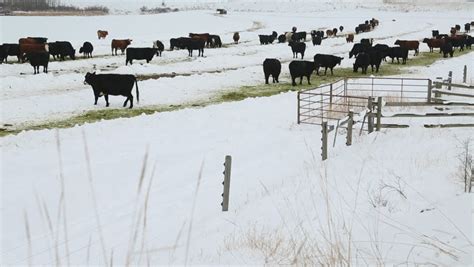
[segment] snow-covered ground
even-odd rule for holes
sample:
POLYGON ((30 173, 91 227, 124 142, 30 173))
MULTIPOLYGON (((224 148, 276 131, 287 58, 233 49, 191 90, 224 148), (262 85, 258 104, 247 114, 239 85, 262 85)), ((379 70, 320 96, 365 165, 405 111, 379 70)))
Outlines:
MULTIPOLYGON (((322 265, 346 259, 354 265, 433 265, 470 266, 474 263, 473 197, 463 193, 463 185, 459 178, 460 156, 465 141, 474 136, 472 128, 424 129, 422 123, 474 123, 471 118, 396 119, 412 126, 407 129, 389 129, 371 134, 354 135, 353 146, 346 147, 343 133, 339 133, 326 161, 320 161, 320 127, 296 124, 296 93, 287 93, 274 96, 125 119, 105 121, 59 130, 29 131, 1 138, 1 232, 0 265, 102 265, 106 264, 171 265, 193 264, 214 265, 274 265, 279 264, 322 265), (229 212, 221 212, 222 176, 224 155, 232 155, 233 159, 229 212)), ((445 32, 452 25, 472 20, 472 9, 437 11, 422 10, 411 13, 383 9, 340 9, 317 14, 306 12, 281 12, 276 6, 272 11, 233 12, 223 18, 212 11, 189 11, 154 16, 54 17, 1 17, 2 29, 1 42, 14 42, 22 36, 47 36, 52 40, 70 40, 76 48, 86 39, 93 42, 99 58, 50 63, 50 74, 32 75, 31 66, 24 64, 1 64, 0 69, 2 123, 22 124, 60 118, 92 109, 103 109, 104 103, 93 106, 92 90, 81 82, 87 71, 151 75, 177 73, 177 77, 145 80, 139 83, 141 100, 137 106, 178 104, 209 97, 223 91, 264 82, 260 63, 268 56, 283 60, 283 72, 287 73, 291 52, 286 44, 259 46, 257 34, 288 31, 295 24, 301 31, 344 25, 348 32, 359 22, 372 17, 378 17, 382 24, 375 31, 356 36, 391 44, 397 39, 423 39, 435 29, 445 32), (108 57, 110 38, 133 38, 133 46, 150 46, 153 39, 167 40, 193 31, 219 33, 225 43, 230 43, 233 31, 240 31, 242 43, 219 49, 206 49, 204 58, 188 58, 185 51, 165 52, 149 64, 124 65, 125 57, 108 57), (100 28, 107 29, 112 33, 106 40, 96 40, 95 31, 100 28), (59 31, 51 25, 60 25, 68 30, 59 31)), ((430 66, 406 68, 406 75, 433 79, 453 71, 455 81, 461 81, 463 65, 468 65, 468 82, 473 84, 473 52, 463 56, 439 61, 430 66)), ((344 38, 332 38, 318 48, 308 44, 307 58, 319 52, 344 55, 342 67, 350 67, 354 61, 346 56, 352 45, 345 44, 344 38)), ((432 108, 405 108, 402 112, 434 112, 432 108)), ((119 107, 121 100, 111 97, 111 107, 119 107)), ((456 111, 472 112, 472 108, 452 107, 456 111)), ((474 152, 474 139, 469 148, 474 152)))

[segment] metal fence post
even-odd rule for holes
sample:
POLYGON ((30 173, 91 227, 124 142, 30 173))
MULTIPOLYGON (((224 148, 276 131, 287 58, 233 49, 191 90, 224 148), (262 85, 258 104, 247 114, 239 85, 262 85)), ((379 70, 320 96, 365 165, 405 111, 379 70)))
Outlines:
POLYGON ((448 81, 449 85, 448 86, 448 90, 451 90, 452 76, 452 71, 449 71, 448 76, 448 81))
POLYGON ((464 65, 463 74, 463 83, 466 83, 467 79, 467 65, 464 65))
POLYGON ((327 159, 327 155, 328 139, 328 126, 326 121, 324 122, 323 122, 321 126, 322 126, 321 132, 322 134, 322 139, 321 137, 322 144, 321 148, 322 152, 321 154, 322 158, 323 161, 327 159))
POLYGON ((381 127, 381 123, 382 107, 382 97, 378 97, 377 100, 377 118, 376 127, 376 131, 380 131, 381 127))
POLYGON ((228 211, 229 199, 230 187, 231 167, 232 161, 232 157, 228 155, 225 158, 225 164, 224 162, 225 169, 223 175, 224 173, 224 180, 223 185, 224 187, 224 191, 222 195, 223 198, 223 202, 221 203, 222 207, 222 211, 228 211))
POLYGON ((349 146, 352 144, 352 140, 353 116, 353 112, 351 111, 350 110, 348 115, 349 117, 347 125, 346 145, 349 146))
POLYGON ((331 83, 330 86, 330 100, 329 98, 330 102, 330 107, 332 107, 333 99, 333 83, 331 83))
POLYGON ((442 78, 440 77, 437 78, 438 81, 435 82, 435 88, 437 91, 435 93, 435 97, 437 98, 441 97, 441 93, 438 92, 438 90, 442 89, 442 78))

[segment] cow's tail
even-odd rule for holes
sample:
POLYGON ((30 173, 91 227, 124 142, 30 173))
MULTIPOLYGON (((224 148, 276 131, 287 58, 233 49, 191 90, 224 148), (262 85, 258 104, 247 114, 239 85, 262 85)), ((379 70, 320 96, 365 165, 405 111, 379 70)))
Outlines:
POLYGON ((136 90, 137 102, 139 102, 139 94, 138 83, 136 78, 135 76, 135 80, 136 90))

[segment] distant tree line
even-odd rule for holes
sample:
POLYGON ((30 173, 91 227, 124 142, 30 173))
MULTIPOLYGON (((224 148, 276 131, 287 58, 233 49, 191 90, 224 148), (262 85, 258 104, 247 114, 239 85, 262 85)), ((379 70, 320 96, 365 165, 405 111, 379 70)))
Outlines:
POLYGON ((3 3, 3 8, 8 9, 14 11, 42 11, 46 10, 63 11, 97 11, 105 13, 108 13, 109 11, 107 7, 99 6, 93 6, 87 7, 83 9, 77 7, 64 5, 61 4, 61 0, 4 0, 2 1, 0 0, 0 4, 3 3))

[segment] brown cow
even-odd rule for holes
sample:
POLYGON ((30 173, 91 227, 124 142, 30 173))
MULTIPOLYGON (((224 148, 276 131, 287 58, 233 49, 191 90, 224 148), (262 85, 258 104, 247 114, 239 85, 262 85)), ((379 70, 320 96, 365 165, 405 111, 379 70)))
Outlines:
POLYGON ((419 52, 419 41, 413 40, 396 40, 395 45, 399 45, 400 47, 404 47, 408 49, 409 50, 415 50, 415 54, 413 55, 417 56, 419 52))
POLYGON ((28 43, 23 43, 19 45, 19 55, 23 62, 25 62, 25 54, 30 53, 34 53, 49 52, 49 49, 48 44, 44 44, 28 43))
POLYGON ((19 40, 19 44, 45 44, 47 42, 47 38, 39 37, 29 37, 25 38, 20 38, 19 40))
POLYGON ((199 39, 205 42, 206 43, 206 47, 209 47, 210 43, 210 34, 208 33, 202 33, 198 34, 194 33, 189 33, 189 37, 196 39, 199 39))
POLYGON ((233 36, 234 43, 237 44, 238 44, 238 43, 240 39, 240 37, 239 32, 235 32, 233 36))
POLYGON ((108 31, 98 30, 97 33, 99 41, 101 38, 104 39, 105 39, 108 34, 108 31))
POLYGON ((423 43, 427 43, 428 46, 430 50, 430 52, 433 52, 433 48, 440 48, 440 54, 441 52, 441 48, 444 44, 445 43, 445 39, 438 39, 434 38, 428 39, 430 38, 425 38, 423 41, 423 43))
POLYGON ((328 29, 327 31, 326 29, 326 35, 329 37, 333 35, 333 31, 328 29))
POLYGON ((121 40, 113 39, 111 43, 112 55, 114 55, 114 49, 115 51, 115 55, 117 55, 117 50, 120 49, 123 55, 125 50, 131 43, 133 41, 130 39, 125 39, 121 40))
POLYGON ((348 43, 352 43, 354 39, 354 34, 348 34, 346 38, 346 42, 348 43))

